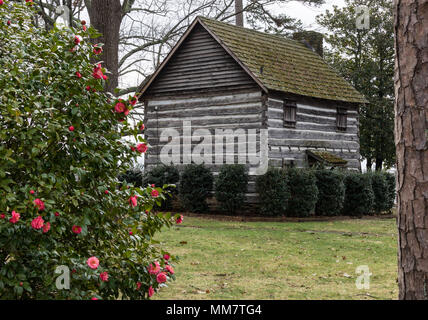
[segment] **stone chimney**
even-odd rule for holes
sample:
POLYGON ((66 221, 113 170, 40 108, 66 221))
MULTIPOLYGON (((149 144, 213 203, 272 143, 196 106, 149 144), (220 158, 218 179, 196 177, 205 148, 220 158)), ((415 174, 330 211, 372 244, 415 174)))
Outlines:
POLYGON ((323 57, 323 34, 313 31, 300 31, 302 32, 297 32, 293 34, 292 38, 299 41, 303 43, 309 48, 318 54, 322 57, 323 57))
POLYGON ((243 27, 244 26, 244 22, 243 5, 243 0, 235 0, 235 12, 236 16, 235 17, 236 21, 236 25, 239 26, 243 27))

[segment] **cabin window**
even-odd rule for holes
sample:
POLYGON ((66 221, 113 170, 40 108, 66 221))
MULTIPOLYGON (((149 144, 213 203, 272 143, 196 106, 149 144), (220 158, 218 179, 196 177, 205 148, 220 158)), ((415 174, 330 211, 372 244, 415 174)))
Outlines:
POLYGON ((347 110, 343 108, 338 108, 337 111, 337 120, 336 118, 337 125, 337 129, 341 131, 346 131, 347 127, 347 110))
POLYGON ((284 108, 284 126, 287 127, 295 127, 296 125, 296 114, 297 106, 295 101, 289 100, 285 100, 283 110, 284 108))

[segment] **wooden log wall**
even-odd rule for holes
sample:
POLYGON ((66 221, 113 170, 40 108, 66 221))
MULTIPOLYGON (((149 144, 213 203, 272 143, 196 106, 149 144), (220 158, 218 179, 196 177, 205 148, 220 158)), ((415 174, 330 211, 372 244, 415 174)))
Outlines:
MULTIPOLYGON (((258 167, 259 163, 251 163, 247 155, 248 139, 255 141, 255 150, 258 154, 260 150, 260 132, 265 109, 263 96, 261 90, 253 91, 205 95, 197 96, 178 96, 166 98, 151 98, 146 103, 145 110, 146 114, 145 121, 146 130, 145 136, 150 146, 145 158, 146 171, 154 166, 162 163, 161 153, 165 150, 165 144, 169 147, 176 147, 180 155, 180 164, 190 163, 185 159, 191 159, 195 146, 200 145, 201 139, 194 139, 199 130, 204 130, 212 136, 212 144, 209 148, 208 156, 201 153, 208 160, 204 164, 213 171, 214 175, 218 174, 223 162, 228 157, 235 163, 242 163, 246 165, 248 170, 258 167), (221 149, 216 138, 220 132, 234 134, 242 132, 246 140, 239 141, 236 137, 233 142, 223 138, 221 149), (220 164, 215 152, 216 148, 222 151, 224 156, 220 164), (168 137, 172 133, 171 130, 176 130, 179 138, 175 141, 168 137), (184 141, 188 142, 191 148, 183 146, 184 141)), ((255 178, 251 177, 247 192, 247 200, 252 203, 257 201, 255 191, 255 178)), ((179 169, 183 170, 183 165, 178 165, 179 169)))
POLYGON ((351 169, 360 170, 359 122, 358 113, 358 108, 355 106, 347 105, 347 131, 339 131, 336 126, 336 119, 337 107, 344 107, 340 103, 317 101, 316 99, 302 98, 295 98, 297 103, 296 125, 295 128, 284 127, 283 116, 283 102, 285 98, 280 95, 268 96, 267 107, 267 119, 269 134, 269 159, 270 165, 279 167, 293 164, 298 167, 307 167, 307 161, 306 150, 310 149, 314 150, 327 151, 337 155, 348 161, 347 168, 351 169))

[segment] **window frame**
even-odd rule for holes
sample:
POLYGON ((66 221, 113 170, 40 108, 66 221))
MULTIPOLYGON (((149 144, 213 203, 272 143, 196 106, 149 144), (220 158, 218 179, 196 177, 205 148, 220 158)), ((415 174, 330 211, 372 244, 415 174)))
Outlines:
POLYGON ((283 100, 283 121, 284 127, 290 128, 294 128, 296 127, 297 119, 297 105, 296 101, 288 99, 283 100))
POLYGON ((338 107, 336 113, 336 127, 338 131, 347 131, 348 123, 348 111, 346 108, 342 107, 338 107))

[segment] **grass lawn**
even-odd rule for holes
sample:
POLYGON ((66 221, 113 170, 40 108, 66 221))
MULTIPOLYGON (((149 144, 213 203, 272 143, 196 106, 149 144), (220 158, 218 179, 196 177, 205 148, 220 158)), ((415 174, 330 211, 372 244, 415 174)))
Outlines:
POLYGON ((157 239, 174 254, 180 257, 180 261, 176 266, 177 280, 167 288, 161 288, 155 299, 394 299, 398 298, 397 275, 397 239, 395 219, 355 219, 339 221, 313 222, 247 222, 225 221, 185 216, 183 224, 160 234, 157 239), (367 265, 372 273, 370 280, 370 289, 357 289, 355 283, 358 276, 355 269, 360 265, 367 265))

